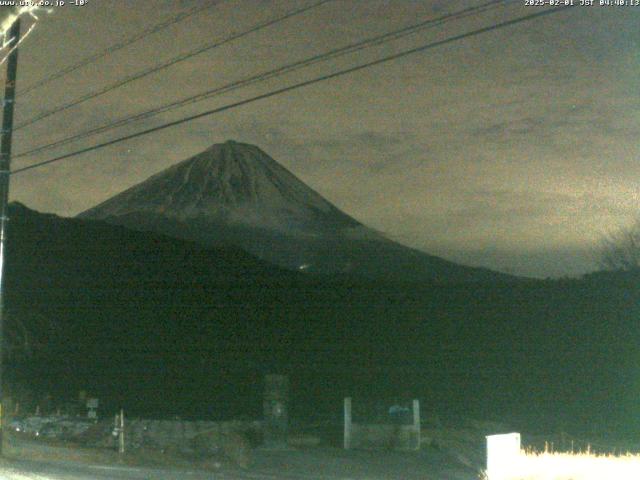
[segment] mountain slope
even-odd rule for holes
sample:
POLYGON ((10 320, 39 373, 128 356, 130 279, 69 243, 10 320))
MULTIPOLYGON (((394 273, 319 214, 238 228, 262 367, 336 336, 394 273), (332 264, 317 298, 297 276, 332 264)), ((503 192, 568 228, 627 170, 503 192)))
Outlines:
POLYGON ((42 338, 42 352, 21 364, 8 363, 7 373, 25 380, 29 386, 71 400, 81 388, 99 397, 106 410, 124 407, 131 415, 154 416, 191 415, 199 419, 244 414, 259 418, 262 406, 262 375, 279 371, 291 375, 292 412, 338 412, 346 395, 382 400, 408 390, 423 401, 427 412, 460 413, 465 416, 530 418, 536 428, 558 429, 557 419, 590 427, 597 421, 610 428, 614 420, 638 433, 637 389, 630 388, 637 377, 637 348, 640 338, 637 321, 640 315, 640 272, 593 275, 584 280, 518 282, 509 284, 434 285, 422 282, 411 285, 305 275, 275 268, 236 249, 218 250, 148 232, 138 232, 96 221, 85 221, 40 214, 12 204, 7 250, 7 332, 12 330, 12 319, 20 318, 42 338), (41 331, 41 319, 55 326, 54 333, 41 331))
POLYGON ((370 277, 438 281, 507 280, 508 276, 487 270, 461 266, 393 242, 339 210, 257 147, 230 141, 212 147, 151 177, 145 181, 80 214, 80 218, 102 220, 140 230, 153 231, 209 245, 235 245, 263 259, 284 267, 325 273, 349 273, 370 277))

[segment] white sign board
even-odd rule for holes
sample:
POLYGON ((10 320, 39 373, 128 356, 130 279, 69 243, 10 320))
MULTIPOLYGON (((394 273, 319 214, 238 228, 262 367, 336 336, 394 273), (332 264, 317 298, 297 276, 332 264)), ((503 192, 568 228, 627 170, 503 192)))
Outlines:
POLYGON ((521 452, 521 437, 519 433, 511 433, 507 434, 486 436, 487 442, 487 475, 490 480, 501 480, 509 478, 515 467, 521 452))

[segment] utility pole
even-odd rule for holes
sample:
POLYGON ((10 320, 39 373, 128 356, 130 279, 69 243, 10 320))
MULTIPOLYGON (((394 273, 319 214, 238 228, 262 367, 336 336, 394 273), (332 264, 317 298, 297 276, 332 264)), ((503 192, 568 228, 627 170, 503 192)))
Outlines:
POLYGON ((2 409, 4 401, 3 374, 3 327, 5 315, 4 308, 4 297, 5 283, 4 278, 6 250, 6 226, 8 219, 8 207, 10 171, 11 148, 13 125, 18 55, 18 44, 20 36, 20 18, 18 17, 11 27, 8 33, 10 40, 8 47, 10 51, 8 59, 3 108, 3 117, 0 141, 0 457, 3 453, 4 413, 2 409))

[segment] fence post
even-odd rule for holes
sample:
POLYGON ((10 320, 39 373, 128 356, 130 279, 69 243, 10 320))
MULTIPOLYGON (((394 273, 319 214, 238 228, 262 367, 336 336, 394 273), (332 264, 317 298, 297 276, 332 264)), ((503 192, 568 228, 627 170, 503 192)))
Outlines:
POLYGON ((421 448, 421 429, 420 408, 419 399, 413 399, 413 427, 415 432, 416 444, 415 449, 418 450, 421 448))
POLYGON ((124 414, 123 409, 121 409, 119 417, 118 427, 119 431, 119 437, 118 435, 119 440, 119 444, 118 449, 119 454, 124 454, 125 452, 125 444, 124 421, 124 414))
POLYGON ((520 433, 511 433, 507 434, 486 436, 487 444, 487 478, 490 480, 507 480, 510 476, 518 472, 514 472, 521 449, 521 438, 520 433))
POLYGON ((287 447, 288 424, 288 410, 289 380, 287 376, 283 375, 265 375, 263 407, 264 413, 264 444, 265 448, 280 449, 287 447))
POLYGON ((352 398, 348 397, 344 399, 344 449, 348 451, 351 447, 352 433, 352 398))

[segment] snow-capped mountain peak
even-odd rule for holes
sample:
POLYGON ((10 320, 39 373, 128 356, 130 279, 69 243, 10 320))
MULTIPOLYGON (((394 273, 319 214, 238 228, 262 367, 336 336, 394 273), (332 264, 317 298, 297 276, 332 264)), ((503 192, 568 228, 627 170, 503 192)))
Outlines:
POLYGON ((285 233, 338 233, 341 229, 358 227, 359 223, 339 210, 312 189, 307 186, 258 147, 233 141, 228 141, 222 144, 216 144, 204 151, 163 171, 80 215, 87 218, 105 219, 143 212, 160 215, 183 222, 195 219, 229 223, 276 230, 285 233))

